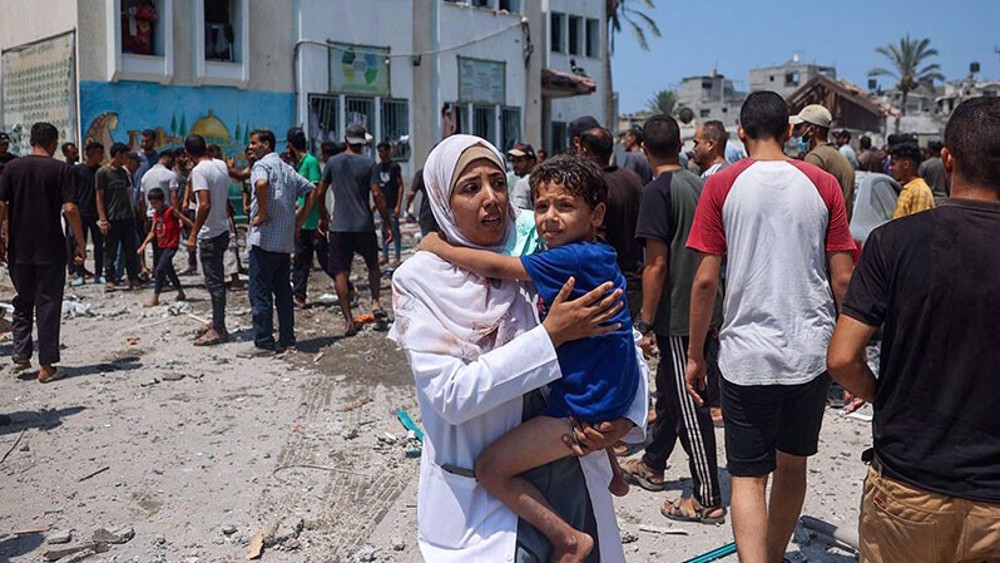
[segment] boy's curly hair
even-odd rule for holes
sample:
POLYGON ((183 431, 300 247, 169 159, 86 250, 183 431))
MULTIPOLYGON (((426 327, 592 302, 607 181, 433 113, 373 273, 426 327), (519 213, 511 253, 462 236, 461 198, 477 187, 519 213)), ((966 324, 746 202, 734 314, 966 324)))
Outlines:
POLYGON ((591 208, 596 208, 598 204, 606 202, 609 188, 603 172, 593 160, 582 156, 562 154, 547 159, 532 170, 529 180, 531 196, 533 200, 537 197, 539 186, 544 183, 558 185, 575 196, 582 197, 591 208))

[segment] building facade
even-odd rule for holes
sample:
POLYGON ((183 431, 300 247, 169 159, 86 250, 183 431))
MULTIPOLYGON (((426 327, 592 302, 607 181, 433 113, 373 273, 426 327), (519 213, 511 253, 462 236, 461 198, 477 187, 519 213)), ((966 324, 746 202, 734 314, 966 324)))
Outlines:
POLYGON ((713 70, 711 74, 704 76, 685 77, 676 93, 676 105, 678 112, 685 107, 690 109, 694 118, 698 122, 713 120, 721 121, 727 128, 734 127, 738 124, 740 108, 747 94, 736 90, 732 81, 717 73, 713 70))
POLYGON ((836 67, 802 63, 796 53, 790 60, 782 65, 753 69, 749 73, 749 87, 751 92, 766 90, 774 91, 786 99, 802 86, 818 75, 822 75, 832 79, 836 79, 836 67))
POLYGON ((522 140, 557 151, 566 147, 566 123, 581 114, 601 115, 608 81, 603 79, 607 37, 602 1, 444 0, 267 0, 52 0, 45 11, 28 11, 17 18, 0 18, 2 127, 14 137, 13 152, 27 152, 27 131, 33 121, 55 122, 65 140, 123 142, 137 148, 141 130, 155 130, 158 149, 179 146, 187 134, 200 133, 231 155, 241 155, 252 129, 266 126, 282 137, 288 126, 304 126, 316 151, 323 140, 341 140, 348 124, 364 123, 376 142, 389 141, 406 174, 416 171, 442 135, 455 132, 478 134, 505 150, 522 140))

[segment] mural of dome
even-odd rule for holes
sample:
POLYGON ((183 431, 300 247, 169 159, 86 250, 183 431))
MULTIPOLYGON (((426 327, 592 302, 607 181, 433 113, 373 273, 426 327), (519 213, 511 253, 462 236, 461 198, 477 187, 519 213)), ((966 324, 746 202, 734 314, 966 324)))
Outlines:
POLYGON ((207 116, 198 119, 191 128, 189 134, 198 134, 205 138, 207 143, 224 144, 228 144, 230 140, 230 134, 223 122, 214 116, 212 110, 209 110, 207 116))

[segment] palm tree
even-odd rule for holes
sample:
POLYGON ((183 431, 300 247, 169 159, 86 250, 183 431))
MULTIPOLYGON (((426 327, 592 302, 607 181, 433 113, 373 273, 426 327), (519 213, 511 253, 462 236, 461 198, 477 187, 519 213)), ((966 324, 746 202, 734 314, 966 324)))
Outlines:
POLYGON ((919 39, 913 39, 907 35, 899 41, 898 46, 891 43, 885 46, 878 47, 874 50, 889 59, 892 65, 892 70, 878 67, 869 71, 868 75, 872 77, 879 76, 890 76, 899 80, 895 86, 902 96, 901 114, 905 116, 908 94, 922 85, 932 87, 935 80, 944 81, 944 77, 940 70, 940 65, 935 63, 922 66, 928 58, 938 56, 938 51, 929 47, 930 42, 929 38, 919 39))
MULTIPOLYGON (((616 37, 622 30, 622 24, 625 23, 631 29, 636 40, 642 50, 648 51, 649 47, 646 35, 647 31, 658 38, 662 35, 656 23, 649 15, 633 7, 636 0, 605 0, 605 11, 608 34, 608 47, 604 57, 605 75, 608 81, 605 91, 605 123, 610 128, 614 127, 615 117, 615 110, 611 62, 614 51, 616 37)), ((638 0, 650 11, 655 10, 654 0, 638 0)))
POLYGON ((673 115, 676 108, 676 95, 674 91, 670 90, 661 90, 654 93, 653 97, 647 101, 647 109, 654 114, 658 114, 673 115))

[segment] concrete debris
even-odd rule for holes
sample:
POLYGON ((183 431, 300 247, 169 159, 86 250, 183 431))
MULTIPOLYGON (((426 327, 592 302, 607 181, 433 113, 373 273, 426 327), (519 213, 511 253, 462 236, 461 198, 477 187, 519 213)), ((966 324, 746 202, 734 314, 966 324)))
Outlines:
POLYGON ((267 529, 264 535, 264 545, 267 547, 282 547, 286 549, 297 549, 299 546, 298 538, 305 527, 305 521, 300 517, 294 517, 278 520, 273 520, 267 529))
POLYGON ((61 312, 64 319, 74 319, 80 317, 94 317, 98 315, 92 310, 92 304, 88 303, 83 303, 79 301, 63 300, 61 312))
POLYGON ((246 557, 247 560, 252 560, 260 558, 264 547, 264 534, 263 530, 258 530, 250 541, 246 557))
POLYGON ((64 544, 69 543, 72 539, 72 529, 66 529, 64 530, 58 530, 47 535, 46 540, 46 544, 64 544))
POLYGON ((360 550, 355 553, 351 559, 352 563, 367 563, 379 560, 378 549, 369 544, 365 544, 360 550))
POLYGON ((230 524, 226 524, 221 526, 221 532, 225 535, 231 535, 237 532, 237 528, 230 524))
POLYGON ((133 539, 135 533, 133 528, 129 527, 121 527, 110 530, 101 527, 93 532, 92 541, 99 543, 123 544, 133 539))
POLYGON ((190 312, 192 308, 190 304, 186 302, 175 302, 167 307, 167 315, 172 316, 178 316, 186 314, 190 312))
POLYGON ((633 543, 639 540, 639 536, 627 530, 623 530, 621 533, 621 544, 628 544, 633 543))

